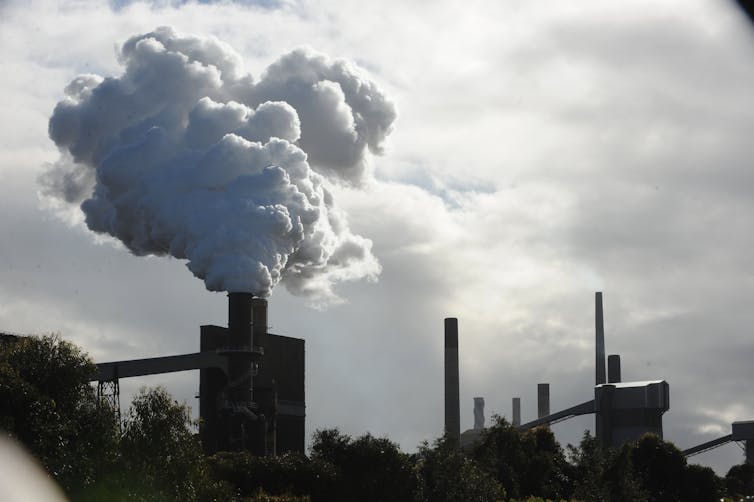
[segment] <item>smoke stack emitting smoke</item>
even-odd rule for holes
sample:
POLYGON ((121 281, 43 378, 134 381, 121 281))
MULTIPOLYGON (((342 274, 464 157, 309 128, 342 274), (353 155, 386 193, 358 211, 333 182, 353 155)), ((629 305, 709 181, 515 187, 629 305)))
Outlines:
POLYGON ((325 300, 337 298, 332 291, 333 282, 377 277, 381 267, 371 252, 371 241, 350 232, 345 214, 335 206, 327 182, 358 186, 367 176, 367 151, 378 154, 396 116, 395 108, 374 83, 364 79, 346 63, 301 48, 279 58, 256 82, 241 70, 241 59, 231 48, 216 39, 182 35, 167 26, 127 40, 118 55, 126 70, 120 77, 79 76, 66 87, 67 98, 57 104, 49 124, 50 136, 62 151, 62 159, 40 178, 47 194, 81 206, 90 230, 115 236, 136 255, 168 255, 188 260, 187 267, 213 291, 250 292, 265 298, 280 280, 292 292, 325 300))

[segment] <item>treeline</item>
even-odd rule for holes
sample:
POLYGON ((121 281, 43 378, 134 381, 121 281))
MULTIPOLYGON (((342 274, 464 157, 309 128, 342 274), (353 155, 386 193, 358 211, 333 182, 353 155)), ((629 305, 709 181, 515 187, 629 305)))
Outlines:
POLYGON ((498 417, 473 448, 463 454, 442 438, 421 445, 415 454, 404 453, 391 440, 367 434, 354 438, 333 429, 316 431, 309 456, 289 454, 276 457, 258 457, 242 452, 223 452, 210 456, 203 455, 186 406, 178 403, 162 388, 142 391, 132 402, 120 425, 111 410, 99 403, 89 380, 96 370, 90 359, 77 347, 54 336, 20 338, 0 344, 0 428, 27 448, 74 501, 173 501, 340 502, 459 502, 567 500, 598 501, 717 501, 726 496, 735 501, 754 494, 754 465, 736 465, 721 479, 710 468, 689 464, 677 447, 650 434, 617 450, 603 450, 587 432, 578 446, 561 447, 547 427, 522 432, 498 417))

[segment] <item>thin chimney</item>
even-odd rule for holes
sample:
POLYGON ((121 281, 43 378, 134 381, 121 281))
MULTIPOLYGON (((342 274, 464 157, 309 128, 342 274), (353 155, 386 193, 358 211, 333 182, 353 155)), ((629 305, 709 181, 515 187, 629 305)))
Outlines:
POLYGON ((513 397, 512 400, 512 426, 521 426, 521 397, 513 397))
POLYGON ((538 418, 542 418, 550 414, 550 394, 549 383, 539 383, 537 387, 538 405, 538 418))
POLYGON ((621 383, 621 366, 620 355, 613 354, 608 356, 607 360, 608 376, 608 383, 621 383))
POLYGON ((606 384, 605 351, 604 326, 603 317, 603 313, 602 292, 597 292, 595 296, 595 311, 596 355, 596 374, 595 385, 606 384))
POLYGON ((458 346, 458 320, 455 318, 445 318, 444 322, 445 336, 445 432, 449 440, 456 446, 460 446, 460 404, 458 346))

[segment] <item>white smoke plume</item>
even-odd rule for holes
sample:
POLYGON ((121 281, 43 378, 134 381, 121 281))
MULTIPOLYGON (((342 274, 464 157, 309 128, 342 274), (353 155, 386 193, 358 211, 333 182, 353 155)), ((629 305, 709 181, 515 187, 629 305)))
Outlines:
POLYGON ((331 286, 339 281, 376 277, 381 271, 368 239, 351 233, 344 213, 336 207, 327 183, 336 182, 357 186, 367 178, 368 152, 378 154, 396 116, 395 107, 378 88, 346 63, 305 49, 294 50, 271 65, 257 82, 242 70, 240 56, 225 44, 213 38, 182 35, 167 26, 127 40, 118 55, 126 70, 118 77, 80 75, 65 88, 66 98, 57 104, 49 123, 49 135, 61 150, 61 158, 40 178, 45 194, 81 206, 89 229, 116 237, 135 255, 168 255, 188 260, 187 267, 213 291, 249 292, 266 297, 280 280, 292 292, 324 301, 336 299, 331 286))

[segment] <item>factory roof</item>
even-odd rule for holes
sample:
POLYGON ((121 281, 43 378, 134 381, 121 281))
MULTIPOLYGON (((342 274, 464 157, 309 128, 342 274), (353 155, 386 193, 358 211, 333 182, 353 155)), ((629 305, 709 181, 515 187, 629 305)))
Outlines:
POLYGON ((663 380, 649 380, 645 381, 620 382, 601 384, 595 387, 599 387, 607 385, 611 385, 617 388, 643 387, 653 384, 659 384, 665 381, 663 380))

